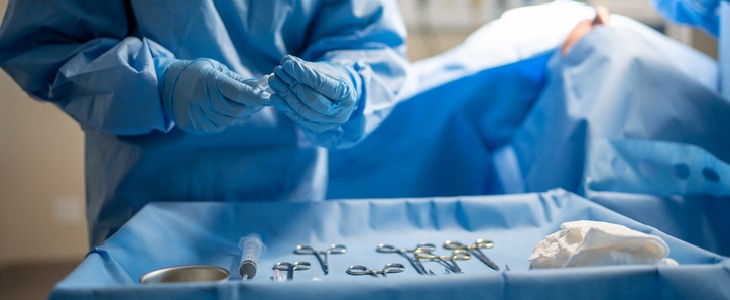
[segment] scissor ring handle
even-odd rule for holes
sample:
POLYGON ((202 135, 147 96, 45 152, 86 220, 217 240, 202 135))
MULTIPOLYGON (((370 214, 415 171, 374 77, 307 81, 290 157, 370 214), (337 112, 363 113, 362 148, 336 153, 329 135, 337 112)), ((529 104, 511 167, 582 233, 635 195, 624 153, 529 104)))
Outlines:
POLYGON ((422 249, 421 249, 416 249, 413 253, 415 258, 418 259, 436 259, 439 258, 430 252, 422 249))
POLYGON ((294 251, 295 254, 314 254, 315 252, 315 251, 312 246, 304 245, 297 245, 294 251))
POLYGON ((347 273, 351 275, 370 275, 371 273, 365 266, 357 265, 352 265, 347 269, 347 273))
POLYGON ((405 269, 403 265, 398 263, 390 263, 386 265, 385 265, 382 271, 382 272, 384 275, 390 273, 399 273, 404 271, 405 269))
POLYGON ((449 250, 462 250, 467 249, 467 246, 457 241, 447 240, 446 240, 443 245, 443 248, 449 250))
POLYGON ((414 252, 420 249, 420 250, 424 250, 430 252, 435 251, 437 247, 436 246, 435 244, 431 243, 423 242, 421 242, 417 244, 416 249, 413 250, 408 252, 414 252))
POLYGON ((400 250, 391 245, 381 243, 377 246, 376 251, 380 253, 394 253, 401 252, 400 250))
POLYGON ((332 244, 329 250, 330 254, 339 254, 346 253, 347 249, 345 245, 339 244, 332 244))
POLYGON ((284 270, 288 271, 292 266, 292 264, 287 262, 277 262, 272 269, 280 270, 284 270))
POLYGON ((494 244, 493 241, 485 239, 477 239, 475 243, 476 248, 483 249, 489 249, 493 248, 494 244))
POLYGON ((469 252, 462 250, 456 250, 454 251, 453 251, 451 259, 454 260, 468 260, 471 258, 471 254, 469 252))
POLYGON ((311 268, 311 264, 308 262, 295 262, 293 265, 293 270, 306 270, 311 268))

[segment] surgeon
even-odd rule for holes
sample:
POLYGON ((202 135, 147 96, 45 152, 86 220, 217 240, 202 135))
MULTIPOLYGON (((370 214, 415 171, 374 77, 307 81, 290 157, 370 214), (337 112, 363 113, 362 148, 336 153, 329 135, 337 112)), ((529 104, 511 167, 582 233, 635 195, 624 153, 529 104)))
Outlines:
POLYGON ((179 1, 11 0, 0 30, 0 66, 33 98, 53 103, 78 122, 85 133, 87 212, 90 246, 99 245, 147 203, 154 201, 312 201, 323 200, 327 181, 327 150, 353 146, 376 128, 394 106, 405 75, 405 28, 394 1, 273 1, 179 1), (262 89, 267 83, 272 90, 262 89))
POLYGON ((724 97, 730 99, 730 2, 723 0, 649 0, 656 10, 666 18, 673 21, 698 27, 703 29, 711 35, 719 40, 719 43, 720 91, 724 97))

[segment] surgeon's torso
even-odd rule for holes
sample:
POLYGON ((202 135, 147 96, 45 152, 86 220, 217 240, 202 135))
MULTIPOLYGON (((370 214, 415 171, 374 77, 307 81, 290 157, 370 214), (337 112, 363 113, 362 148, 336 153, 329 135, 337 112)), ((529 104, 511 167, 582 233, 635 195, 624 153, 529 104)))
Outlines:
MULTIPOLYGON (((87 183, 88 213, 91 242, 102 240, 121 225, 145 204, 152 201, 270 201, 275 200, 306 201, 323 199, 326 189, 326 149, 315 146, 306 139, 295 123, 271 106, 248 117, 236 126, 230 127, 220 133, 199 135, 186 133, 176 128, 167 133, 156 131, 146 135, 130 136, 117 136, 86 128, 87 183)), ((139 37, 153 40, 172 52, 179 59, 211 58, 221 62, 245 77, 256 78, 271 72, 285 54, 298 55, 306 46, 308 25, 317 6, 316 1, 196 1, 132 0, 131 4, 137 28, 133 30, 139 37)))
POLYGON ((321 1, 265 0, 203 0, 181 1, 151 0, 132 0, 132 8, 133 12, 144 11, 142 14, 134 13, 139 36, 153 40, 172 52, 180 59, 193 59, 203 57, 218 60, 245 77, 259 77, 264 74, 271 73, 285 54, 299 55, 306 46, 308 28, 321 1))

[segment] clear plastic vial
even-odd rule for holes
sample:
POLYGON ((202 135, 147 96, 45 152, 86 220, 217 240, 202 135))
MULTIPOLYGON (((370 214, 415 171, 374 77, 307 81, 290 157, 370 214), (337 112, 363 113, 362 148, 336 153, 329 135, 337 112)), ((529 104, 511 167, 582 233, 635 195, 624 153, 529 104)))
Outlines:
POLYGON ((268 81, 269 77, 274 76, 273 72, 272 74, 268 74, 259 79, 255 82, 254 81, 253 86, 258 88, 270 94, 274 94, 274 92, 270 87, 268 83, 268 81))

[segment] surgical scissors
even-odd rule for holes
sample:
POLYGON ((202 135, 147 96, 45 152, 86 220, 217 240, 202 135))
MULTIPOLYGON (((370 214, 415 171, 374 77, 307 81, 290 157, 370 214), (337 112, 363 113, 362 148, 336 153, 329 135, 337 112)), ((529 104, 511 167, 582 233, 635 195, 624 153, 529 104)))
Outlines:
POLYGON ((457 265, 456 260, 470 260, 471 256, 468 251, 458 250, 453 251, 452 256, 438 256, 433 254, 429 251, 421 250, 414 251, 414 255, 417 260, 424 259, 434 260, 438 260, 451 271, 455 273, 464 273, 462 269, 457 265), (446 260, 452 261, 450 265, 446 260))
POLYGON ((416 249, 412 250, 402 249, 398 249, 391 245, 381 243, 377 247, 376 251, 380 253, 397 253, 399 254, 408 260, 420 275, 428 275, 428 273, 420 262, 414 258, 409 257, 407 253, 411 253, 415 252, 419 250, 430 251, 434 251, 436 248, 435 244, 422 242, 417 245, 416 249))
POLYGON ((312 248, 314 247, 303 245, 297 245, 294 251, 295 254, 304 255, 311 254, 315 255, 317 259, 321 265, 325 275, 327 275, 329 272, 328 258, 330 254, 341 254, 346 253, 346 246, 338 244, 332 244, 327 251, 317 251, 312 248), (322 259, 320 255, 324 255, 324 260, 322 259))
POLYGON ((481 261, 488 266, 494 270, 499 271, 500 269, 497 264, 487 257, 480 249, 489 249, 493 248, 493 242, 489 240, 483 239, 477 239, 475 244, 469 245, 465 245, 459 242, 449 240, 445 241, 443 247, 448 250, 468 250, 481 261))
POLYGON ((305 270, 310 269, 311 265, 310 263, 306 262, 296 262, 292 264, 287 262, 279 262, 274 265, 273 269, 279 270, 282 271, 287 271, 287 280, 293 280, 293 277, 294 271, 301 270, 305 270))
POLYGON ((401 264, 394 263, 386 264, 382 270, 370 270, 363 266, 357 265, 350 266, 347 270, 347 273, 351 275, 370 275, 377 278, 377 274, 381 274, 385 277, 387 277, 387 273, 399 273, 404 271, 404 266, 401 264))

